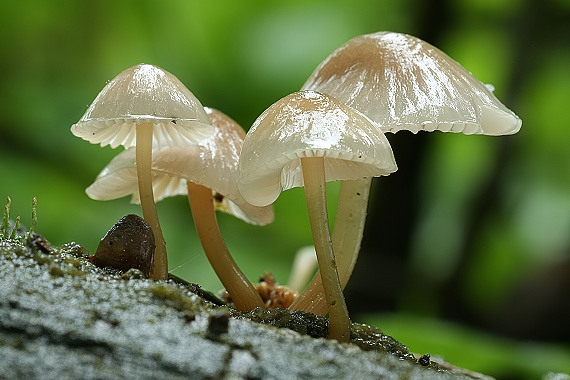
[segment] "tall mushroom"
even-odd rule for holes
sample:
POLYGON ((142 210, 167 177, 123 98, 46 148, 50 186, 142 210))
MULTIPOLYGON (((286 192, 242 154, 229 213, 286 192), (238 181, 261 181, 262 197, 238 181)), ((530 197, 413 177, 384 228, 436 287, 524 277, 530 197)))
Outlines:
POLYGON ((151 277, 155 279, 166 279, 168 269, 166 247, 159 222, 152 190, 151 165, 153 147, 174 146, 196 143, 212 134, 213 130, 208 117, 199 101, 174 75, 155 66, 147 64, 139 64, 123 71, 108 83, 98 95, 79 121, 70 128, 74 135, 90 142, 115 148, 121 145, 127 148, 136 146, 136 169, 143 216, 152 228, 156 244, 151 277))
MULTIPOLYGON (((229 213, 251 224, 264 225, 273 222, 273 210, 272 206, 260 207, 253 206, 245 201, 237 189, 237 169, 239 157, 245 135, 245 131, 236 122, 220 111, 210 108, 205 109, 215 129, 214 135, 197 145, 189 145, 185 147, 168 147, 157 150, 153 156, 152 171, 154 192, 157 200, 176 195, 187 195, 198 235, 208 259, 217 275, 238 309, 244 311, 263 306, 260 296, 233 259, 220 233, 215 213, 215 209, 229 213)), ((131 148, 117 155, 99 175, 94 183, 85 190, 92 199, 107 200, 132 195, 132 202, 136 203, 140 202, 137 181, 134 149, 131 148)))
MULTIPOLYGON (((515 133, 521 128, 521 120, 495 97, 490 88, 478 80, 457 62, 435 47, 413 36, 390 32, 378 32, 353 38, 330 54, 315 70, 303 86, 303 90, 315 90, 332 96, 361 112, 377 123, 384 132, 395 132, 406 129, 416 134, 419 130, 431 131, 456 132, 467 134, 502 135, 515 133)), ((333 232, 333 239, 341 284, 346 286, 357 259, 363 232, 371 178, 342 183, 340 192, 336 221, 333 232)), ((304 291, 289 308, 293 310, 300 309, 326 315, 327 308, 318 273, 304 291)))
POLYGON ((304 186, 309 218, 327 305, 330 312, 329 338, 345 341, 350 340, 350 322, 336 268, 327 215, 325 181, 354 180, 372 176, 388 175, 396 169, 391 149, 382 131, 367 117, 329 96, 313 91, 301 91, 284 97, 272 105, 259 116, 246 135, 239 163, 239 189, 246 200, 255 205, 262 206, 270 204, 276 200, 282 190, 300 186, 304 186))

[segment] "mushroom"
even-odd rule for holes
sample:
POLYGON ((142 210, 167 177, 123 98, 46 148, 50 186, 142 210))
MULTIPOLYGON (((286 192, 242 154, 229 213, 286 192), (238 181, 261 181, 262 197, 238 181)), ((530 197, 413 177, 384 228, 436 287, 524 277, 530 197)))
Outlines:
POLYGON ((172 74, 152 65, 146 64, 139 64, 123 71, 108 83, 98 95, 79 121, 71 127, 71 133, 92 143, 98 143, 102 146, 110 145, 112 149, 122 145, 126 148, 136 146, 136 167, 139 191, 141 195, 141 206, 144 218, 152 228, 156 243, 154 255, 154 265, 151 276, 155 279, 167 279, 168 269, 166 247, 159 222, 152 190, 152 180, 150 172, 153 147, 158 148, 165 146, 177 146, 198 142, 214 133, 208 117, 198 99, 172 74))
POLYGON ((317 267, 317 261, 315 247, 311 245, 300 248, 297 252, 294 259, 289 279, 287 285, 289 288, 297 294, 303 290, 314 273, 317 267))
MULTIPOLYGON (((435 47, 413 36, 390 32, 378 32, 353 38, 330 54, 315 70, 303 86, 303 90, 313 90, 328 94, 361 112, 377 123, 384 132, 395 132, 406 129, 416 134, 419 130, 431 131, 460 132, 468 134, 503 135, 517 133, 521 126, 521 120, 495 97, 490 86, 483 84, 457 62, 435 47)), ((356 263, 365 222, 367 202, 370 189, 371 177, 351 182, 346 181, 341 184, 336 221, 333 232, 333 240, 341 284, 344 289, 356 263)), ((315 275, 312 281, 291 306, 292 311, 299 309, 325 315, 327 308, 319 275, 315 275)))
MULTIPOLYGON (((170 147, 157 150, 153 156, 152 171, 154 191, 157 201, 169 196, 180 195, 187 195, 198 235, 208 259, 217 275, 238 309, 244 311, 263 306, 260 296, 234 261, 221 235, 215 213, 215 209, 229 213, 251 224, 264 225, 273 222, 273 207, 255 207, 246 202, 237 189, 237 166, 245 132, 236 122, 220 111, 210 108, 205 109, 215 129, 214 135, 198 145, 189 145, 185 147, 170 147)), ((94 183, 85 190, 92 199, 107 200, 132 195, 132 202, 136 203, 140 202, 136 180, 135 151, 131 148, 116 156, 99 175, 94 183)))
POLYGON ((254 123, 246 136, 240 158, 238 186, 244 198, 253 205, 264 206, 274 202, 282 190, 304 185, 307 208, 321 277, 330 318, 329 327, 329 338, 347 342, 350 338, 350 322, 336 268, 327 215, 325 181, 354 180, 367 177, 386 175, 397 170, 391 149, 382 131, 369 119, 356 110, 345 105, 332 97, 313 91, 301 91, 289 95, 279 100, 263 112, 254 123))

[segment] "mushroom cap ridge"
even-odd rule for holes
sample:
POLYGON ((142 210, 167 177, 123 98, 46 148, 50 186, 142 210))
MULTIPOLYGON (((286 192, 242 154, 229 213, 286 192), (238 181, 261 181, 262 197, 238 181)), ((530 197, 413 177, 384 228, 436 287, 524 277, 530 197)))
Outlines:
POLYGON ((384 132, 395 132, 405 129, 415 133, 421 130, 493 135, 512 134, 518 132, 523 122, 497 99, 488 86, 478 80, 457 62, 437 48, 418 38, 405 34, 389 32, 378 32, 353 38, 330 54, 314 71, 303 86, 303 90, 315 90, 332 96, 363 113, 379 124, 384 132))
POLYGON ((325 171, 326 181, 347 180, 354 180, 366 177, 387 175, 397 170, 391 148, 384 134, 376 124, 358 111, 327 95, 312 91, 301 91, 289 95, 277 101, 260 115, 246 135, 239 163, 239 173, 238 186, 241 193, 249 203, 259 206, 271 204, 278 196, 281 191, 289 188, 303 186, 303 176, 299 158, 317 156, 325 158, 325 171))
POLYGON ((113 149, 122 144, 126 149, 136 144, 136 124, 152 123, 154 128, 153 145, 157 147, 166 146, 177 146, 195 143, 210 136, 213 132, 209 119, 198 99, 172 74, 158 67, 147 64, 139 64, 123 71, 110 81, 97 96, 80 120, 71 127, 71 133, 92 143, 98 143, 102 146, 110 145, 113 149))

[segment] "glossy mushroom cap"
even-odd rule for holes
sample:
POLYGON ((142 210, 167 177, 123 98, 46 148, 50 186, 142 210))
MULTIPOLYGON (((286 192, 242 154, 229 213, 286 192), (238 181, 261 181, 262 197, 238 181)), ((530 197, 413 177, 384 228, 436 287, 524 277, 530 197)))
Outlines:
POLYGON ((110 145, 113 149, 120 145, 128 148, 135 145, 136 137, 136 124, 153 123, 153 146, 177 146, 195 143, 208 137, 214 132, 208 117, 199 101, 174 75, 155 66, 147 64, 139 64, 123 71, 105 86, 79 121, 71 127, 71 133, 92 143, 98 143, 102 146, 110 145))
MULTIPOLYGON (((152 171, 154 196, 157 201, 167 197, 187 194, 186 181, 192 181, 213 190, 216 209, 233 215, 249 223, 263 225, 271 223, 274 218, 273 207, 256 207, 246 202, 237 189, 237 166, 245 132, 235 121, 220 111, 210 108, 205 109, 215 129, 215 134, 198 145, 190 145, 183 148, 179 147, 164 148, 156 151, 153 155, 152 171)), ((94 200, 107 200, 132 195, 132 203, 140 203, 139 197, 135 159, 135 150, 131 148, 117 155, 103 170, 98 176, 95 182, 86 189, 86 193, 94 200)))
POLYGON ((489 88, 478 80, 458 63, 441 51, 428 43, 410 35, 388 32, 379 32, 355 37, 337 49, 319 65, 303 86, 303 90, 313 90, 328 94, 363 113, 380 125, 384 132, 394 132, 405 129, 415 133, 421 130, 431 131, 458 132, 469 134, 501 135, 517 133, 521 126, 521 120, 498 100, 489 88))
POLYGON ((353 180, 366 177, 388 175, 397 169, 389 143, 377 125, 358 111, 329 96, 313 91, 301 91, 289 95, 279 100, 262 113, 254 123, 245 139, 239 164, 239 189, 246 200, 254 205, 261 206, 271 204, 283 190, 303 185, 303 175, 301 170, 300 157, 325 157, 325 171, 326 181, 353 180))

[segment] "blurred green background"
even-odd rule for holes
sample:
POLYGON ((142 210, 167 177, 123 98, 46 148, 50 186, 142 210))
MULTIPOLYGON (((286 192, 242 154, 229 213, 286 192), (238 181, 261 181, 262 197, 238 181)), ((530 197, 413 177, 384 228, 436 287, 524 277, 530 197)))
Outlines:
MULTIPOLYGON (((317 0, 260 2, 256 1, 31 1, 3 2, 0 17, 0 196, 12 196, 12 214, 22 214, 23 224, 29 224, 32 196, 38 196, 39 231, 56 246, 74 240, 94 252, 101 237, 122 215, 141 212, 127 198, 106 202, 92 201, 83 192, 118 150, 96 146, 72 136, 69 131, 107 81, 126 68, 141 62, 156 64, 178 76, 204 105, 217 107, 247 128, 264 109, 278 99, 299 89, 316 65, 334 49, 356 35, 386 30, 413 34, 439 47, 484 82, 494 84, 496 95, 524 121, 518 135, 497 138, 437 133, 388 135, 400 170, 393 175, 375 180, 361 257, 345 294, 353 320, 378 326, 417 352, 441 356, 455 364, 501 378, 536 378, 549 371, 570 371, 570 112, 570 2, 564 0, 536 2, 519 0, 407 1, 352 0, 344 2, 317 0)), ((253 227, 223 214, 218 217, 230 250, 250 280, 272 271, 279 282, 286 284, 296 250, 312 243, 302 190, 285 191, 275 204, 276 220, 270 227, 253 227)), ((199 246, 186 199, 179 197, 162 201, 157 207, 168 246, 171 273, 215 291, 221 287, 199 246)), ((338 185, 332 183, 330 200, 332 213, 338 185)))

